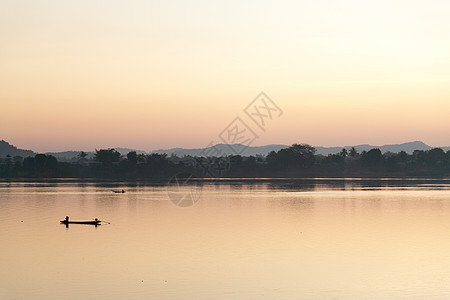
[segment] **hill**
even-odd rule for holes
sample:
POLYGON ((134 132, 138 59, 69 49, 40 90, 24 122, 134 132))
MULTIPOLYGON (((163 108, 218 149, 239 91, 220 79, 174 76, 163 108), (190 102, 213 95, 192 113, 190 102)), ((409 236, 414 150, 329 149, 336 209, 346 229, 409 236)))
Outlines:
MULTIPOLYGON (((339 152, 344 148, 350 150, 353 146, 359 153, 363 151, 368 151, 374 148, 379 148, 382 153, 390 152, 397 153, 403 151, 409 154, 412 154, 414 150, 429 150, 433 148, 422 142, 418 141, 413 142, 409 142, 400 144, 391 144, 380 146, 376 146, 367 144, 351 146, 337 147, 315 147, 317 150, 316 154, 321 154, 326 156, 330 154, 335 154, 339 152)), ((444 152, 446 150, 443 148, 444 152)))
MULTIPOLYGON (((157 150, 152 152, 155 153, 181 156, 188 155, 194 156, 202 153, 214 153, 216 148, 220 152, 229 155, 239 153, 244 156, 266 155, 272 151, 278 151, 281 149, 289 147, 288 145, 276 145, 252 146, 245 148, 245 146, 238 144, 229 145, 223 144, 218 144, 212 147, 204 148, 189 149, 183 148, 175 148, 164 150, 157 150)), ((379 148, 383 153, 390 152, 397 153, 403 151, 409 154, 412 154, 414 150, 429 150, 433 148, 420 141, 418 141, 399 144, 392 144, 380 146, 376 146, 367 144, 351 146, 337 147, 327 147, 315 146, 317 151, 316 154, 323 155, 335 154, 340 152, 344 148, 350 150, 353 146, 358 152, 367 151, 374 148, 379 148)), ((450 147, 441 147, 445 151, 450 150, 450 147)))
POLYGON ((27 150, 19 149, 16 147, 1 139, 0 144, 0 157, 7 157, 5 156, 9 155, 12 157, 16 156, 20 156, 25 157, 34 156, 36 153, 30 150, 27 150))
POLYGON ((175 148, 163 150, 158 150, 151 152, 154 153, 172 155, 181 156, 188 155, 195 156, 199 156, 203 153, 204 155, 211 156, 220 155, 216 153, 221 153, 224 155, 229 155, 240 154, 246 156, 266 155, 272 151, 277 151, 284 148, 289 147, 286 145, 275 145, 255 146, 251 146, 247 147, 243 145, 239 144, 234 144, 230 145, 224 144, 217 144, 211 147, 203 148, 196 148, 192 149, 180 148, 175 148))
MULTIPOLYGON (((278 151, 281 149, 289 147, 288 145, 275 144, 260 146, 251 146, 247 147, 240 144, 226 145, 228 144, 219 144, 206 148, 181 148, 161 149, 150 152, 120 147, 114 148, 124 156, 131 151, 135 151, 139 154, 147 154, 152 153, 174 155, 181 157, 187 155, 194 156, 198 156, 202 154, 211 156, 223 154, 221 155, 233 155, 237 153, 243 156, 247 156, 266 155, 272 151, 278 151)), ((326 147, 316 146, 316 154, 325 156, 338 153, 344 148, 349 150, 353 147, 360 153, 375 148, 379 148, 383 153, 390 152, 397 153, 403 151, 411 155, 414 150, 429 150, 433 148, 420 141, 415 141, 399 144, 392 144, 377 146, 366 144, 352 146, 334 147, 326 147)), ((35 151, 19 149, 5 141, 1 139, 0 144, 0 157, 5 157, 6 155, 27 157, 36 155, 35 151)), ((48 152, 44 154, 55 156, 59 161, 72 161, 78 159, 78 156, 81 151, 65 151, 63 152, 48 152)), ((87 151, 87 159, 93 159, 95 151, 87 151)), ((440 147, 445 151, 450 150, 450 147, 440 147)))
MULTIPOLYGON (((52 155, 56 157, 59 161, 67 161, 65 162, 73 161, 78 159, 78 155, 82 152, 80 151, 66 151, 62 152, 47 152, 44 154, 48 155, 52 155)), ((122 155, 126 156, 129 152, 136 151, 138 155, 139 154, 147 154, 145 151, 126 148, 122 148, 118 147, 119 148, 113 148, 117 151, 122 155)), ((89 159, 93 159, 95 154, 95 151, 85 151, 86 155, 87 154, 86 158, 89 159)))

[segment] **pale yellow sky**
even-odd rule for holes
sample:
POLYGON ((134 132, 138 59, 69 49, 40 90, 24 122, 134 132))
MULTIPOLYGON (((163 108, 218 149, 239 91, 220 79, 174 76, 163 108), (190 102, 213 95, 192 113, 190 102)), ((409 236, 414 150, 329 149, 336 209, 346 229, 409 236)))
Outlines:
POLYGON ((420 140, 433 146, 449 146, 450 128, 450 1, 141 1, 56 1, 0 1, 0 137, 20 147, 38 151, 89 150, 96 148, 121 146, 146 150, 174 147, 203 147, 213 140, 237 116, 244 116, 243 110, 261 91, 265 91, 285 113, 268 125, 266 132, 259 131, 255 145, 303 142, 318 145, 384 144, 420 140))

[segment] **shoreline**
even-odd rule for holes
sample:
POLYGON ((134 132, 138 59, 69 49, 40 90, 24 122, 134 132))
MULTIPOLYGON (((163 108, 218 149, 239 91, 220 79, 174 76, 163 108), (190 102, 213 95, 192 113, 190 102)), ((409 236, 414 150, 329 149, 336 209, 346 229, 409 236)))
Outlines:
MULTIPOLYGON (((369 177, 227 177, 213 178, 205 177, 192 178, 188 180, 191 181, 209 183, 229 183, 240 182, 244 183, 263 182, 283 182, 306 181, 316 182, 337 181, 357 181, 361 182, 366 181, 381 181, 385 182, 392 181, 445 181, 450 181, 450 177, 428 176, 406 176, 402 177, 398 176, 393 177, 383 176, 377 177, 371 176, 369 177)), ((135 178, 131 179, 111 178, 74 178, 56 177, 54 178, 0 178, 0 183, 15 182, 30 182, 34 183, 38 182, 53 183, 51 182, 60 183, 82 182, 91 183, 101 182, 106 183, 113 183, 120 182, 124 183, 129 182, 131 183, 142 182, 167 185, 168 181, 172 178, 135 178)))

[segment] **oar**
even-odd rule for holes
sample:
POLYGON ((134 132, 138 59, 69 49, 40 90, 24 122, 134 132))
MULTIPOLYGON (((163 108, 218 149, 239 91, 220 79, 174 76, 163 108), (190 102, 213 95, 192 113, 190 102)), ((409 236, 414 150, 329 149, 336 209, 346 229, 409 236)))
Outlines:
MULTIPOLYGON (((107 221, 99 220, 97 218, 97 221, 99 221, 103 223, 110 224, 111 224, 111 223, 107 221)), ((93 219, 94 221, 96 220, 94 219, 93 219)))

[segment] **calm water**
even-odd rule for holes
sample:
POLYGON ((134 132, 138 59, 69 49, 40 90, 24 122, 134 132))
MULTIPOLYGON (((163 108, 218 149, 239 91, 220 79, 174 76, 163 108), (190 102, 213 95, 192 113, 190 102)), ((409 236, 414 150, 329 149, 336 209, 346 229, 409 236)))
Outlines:
MULTIPOLYGON (((65 181, 52 182, 0 183, 0 299, 289 299, 395 299, 402 298, 425 299, 450 299, 450 180, 351 180, 321 180, 205 183, 200 200, 193 207, 181 208, 169 201, 167 187, 141 183, 85 183, 65 181), (100 226, 72 225, 67 228, 59 223, 67 214, 73 219, 91 219, 96 217, 111 223, 100 226), (112 189, 126 189, 126 194, 113 194, 112 189)), ((192 187, 184 186, 178 192, 189 193, 192 187)))

